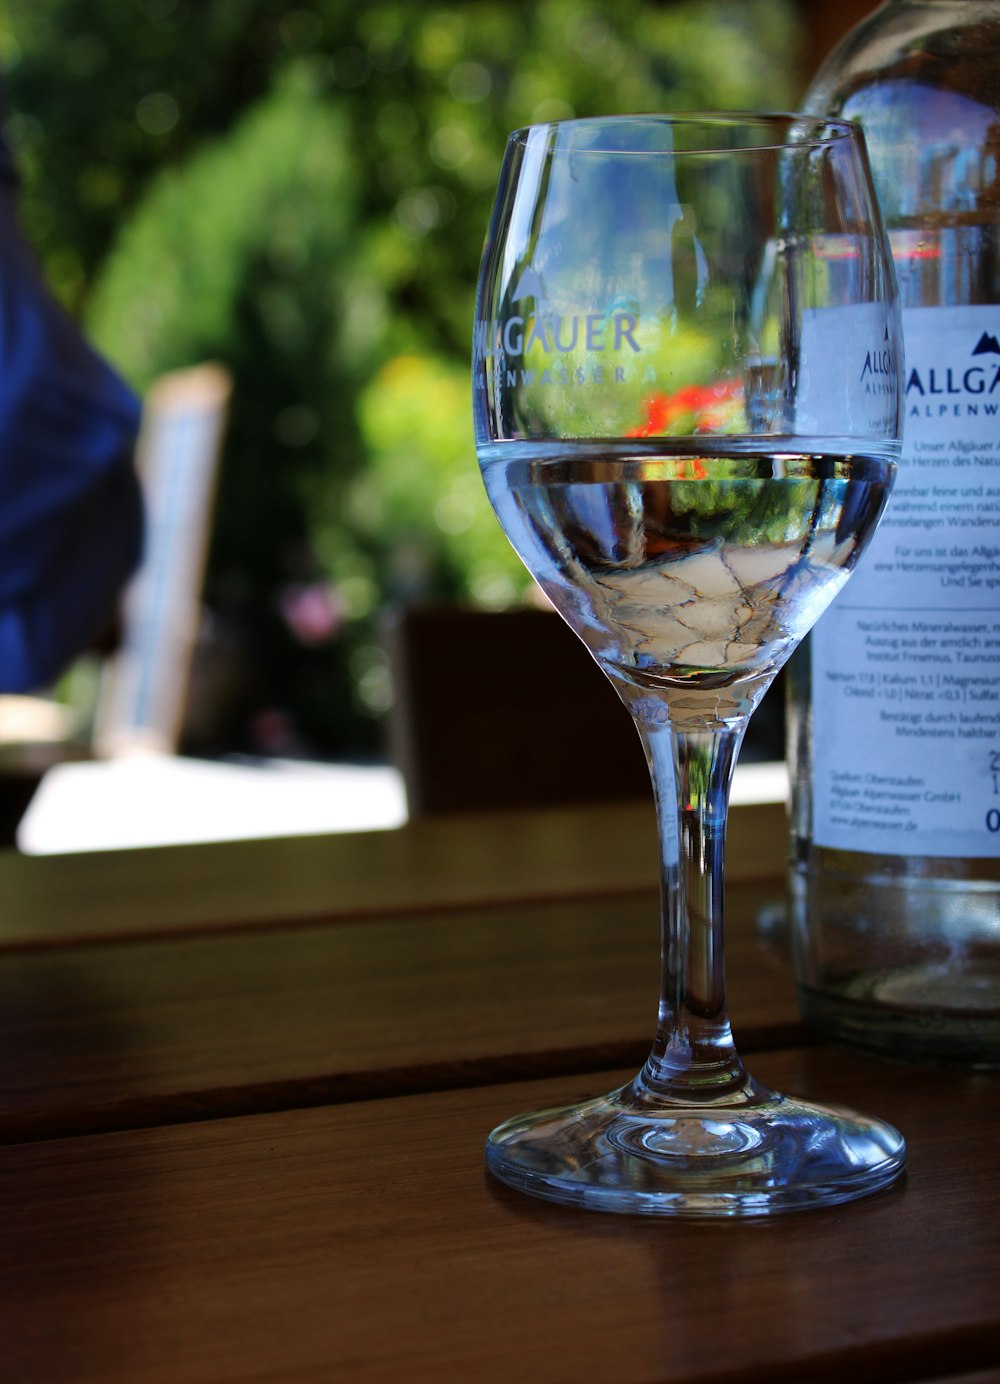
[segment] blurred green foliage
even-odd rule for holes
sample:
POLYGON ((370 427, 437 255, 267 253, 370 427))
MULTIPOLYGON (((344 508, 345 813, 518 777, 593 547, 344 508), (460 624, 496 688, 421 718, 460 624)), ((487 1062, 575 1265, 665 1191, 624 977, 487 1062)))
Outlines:
POLYGON ((376 634, 378 613, 394 598, 461 598, 497 605, 517 598, 527 582, 488 511, 472 452, 468 359, 474 288, 483 235, 507 132, 524 123, 573 115, 705 107, 778 109, 795 103, 800 39, 793 0, 616 0, 471 0, 451 8, 418 0, 219 0, 9 0, 0 21, 0 54, 11 112, 6 127, 24 175, 23 219, 57 291, 137 389, 165 370, 209 358, 225 361, 236 375, 234 407, 223 464, 206 597, 220 627, 235 631, 251 671, 242 700, 219 720, 214 748, 310 749, 313 753, 362 753, 376 748, 388 692, 376 634))

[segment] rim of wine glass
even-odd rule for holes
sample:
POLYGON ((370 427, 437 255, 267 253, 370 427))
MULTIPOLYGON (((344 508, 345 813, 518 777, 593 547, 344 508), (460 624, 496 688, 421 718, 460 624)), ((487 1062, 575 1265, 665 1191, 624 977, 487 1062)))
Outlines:
POLYGON ((731 144, 720 146, 673 148, 636 148, 589 146, 568 148, 564 151, 575 155, 598 154, 661 156, 665 155, 704 156, 830 146, 841 140, 857 141, 862 134, 861 126, 855 121, 800 112, 696 111, 655 112, 586 117, 537 123, 519 128, 509 135, 509 143, 526 144, 531 136, 543 131, 621 129, 630 125, 648 127, 736 128, 740 127, 796 131, 798 136, 792 143, 776 139, 773 143, 731 144), (811 129, 817 132, 807 136, 804 132, 811 129))

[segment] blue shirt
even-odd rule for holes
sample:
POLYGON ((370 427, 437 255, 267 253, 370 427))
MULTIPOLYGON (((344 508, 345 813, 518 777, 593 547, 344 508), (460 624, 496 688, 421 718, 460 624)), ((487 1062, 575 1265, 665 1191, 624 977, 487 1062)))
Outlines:
POLYGON ((0 139, 0 691, 23 692, 47 686, 82 651, 100 639, 114 621, 123 587, 141 554, 142 507, 133 458, 140 417, 140 401, 86 341, 76 324, 53 298, 17 225, 17 180, 10 154, 0 139))

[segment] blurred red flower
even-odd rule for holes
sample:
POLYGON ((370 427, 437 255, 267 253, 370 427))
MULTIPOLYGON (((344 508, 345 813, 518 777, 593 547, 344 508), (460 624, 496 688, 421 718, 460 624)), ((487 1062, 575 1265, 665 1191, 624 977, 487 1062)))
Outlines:
POLYGON ((629 437, 646 437, 663 435, 673 428, 677 421, 687 416, 692 419, 691 432, 708 433, 723 425, 733 411, 733 405, 743 401, 743 387, 741 381, 728 381, 707 385, 684 386, 669 396, 658 392, 644 399, 645 421, 627 433, 629 437))

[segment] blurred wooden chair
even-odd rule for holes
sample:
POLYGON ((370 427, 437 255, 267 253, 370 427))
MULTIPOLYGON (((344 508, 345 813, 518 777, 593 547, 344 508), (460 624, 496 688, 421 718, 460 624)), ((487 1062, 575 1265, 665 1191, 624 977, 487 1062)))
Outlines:
POLYGON ((147 529, 144 559, 125 596, 121 642, 104 664, 91 744, 97 757, 110 757, 138 750, 173 752, 178 746, 193 652, 201 610, 201 596, 215 497, 217 470, 232 388, 230 372, 217 364, 205 364, 162 377, 148 392, 138 462, 146 499, 147 529))
POLYGON ((393 704, 389 719, 390 755, 403 777, 411 816, 607 800, 650 795, 649 778, 639 738, 615 691, 579 640, 553 611, 531 608, 487 612, 455 606, 410 606, 395 612, 386 629, 385 640, 393 686, 393 704))
MULTIPOLYGON (((403 776, 411 816, 651 797, 650 781, 638 734, 613 688, 580 641, 553 611, 527 607, 496 612, 433 604, 395 611, 384 633, 394 696, 389 721, 389 755, 403 776)), ((784 754, 784 691, 780 677, 754 715, 741 754, 741 763, 780 761, 784 754)))
POLYGON ((147 392, 136 460, 145 495, 146 533, 143 560, 125 595, 120 640, 115 651, 101 660, 92 706, 65 705, 54 696, 22 697, 0 696, 0 840, 9 840, 43 772, 65 760, 115 756, 141 750, 169 752, 177 748, 201 603, 201 593, 213 512, 219 458, 231 393, 231 376, 224 367, 208 363, 162 376, 147 392))

